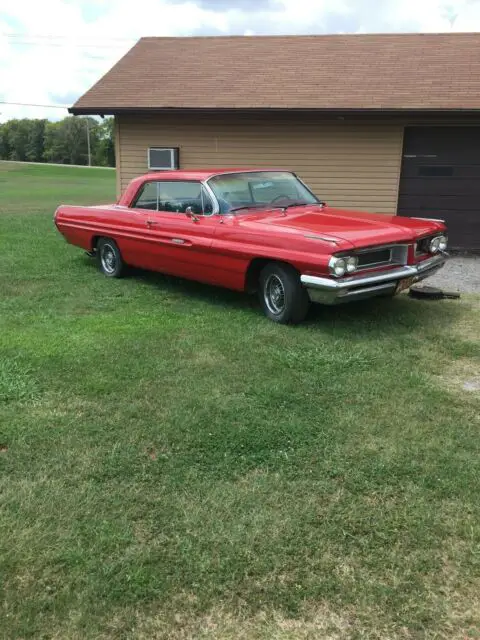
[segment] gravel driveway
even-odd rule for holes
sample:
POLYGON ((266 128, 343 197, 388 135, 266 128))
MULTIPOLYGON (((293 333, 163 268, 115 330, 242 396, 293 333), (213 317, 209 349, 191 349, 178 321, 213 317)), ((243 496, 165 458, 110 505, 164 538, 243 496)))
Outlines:
POLYGON ((444 267, 433 276, 424 281, 425 285, 437 286, 448 291, 457 291, 465 293, 480 293, 480 256, 451 256, 444 267))

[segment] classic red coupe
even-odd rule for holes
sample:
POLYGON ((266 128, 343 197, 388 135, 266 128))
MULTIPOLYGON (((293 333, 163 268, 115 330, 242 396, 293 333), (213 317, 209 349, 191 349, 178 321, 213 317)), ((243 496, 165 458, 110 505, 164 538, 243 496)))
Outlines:
POLYGON ((243 291, 257 291, 265 314, 274 321, 281 323, 299 323, 305 318, 310 302, 335 304, 377 296, 392 296, 433 273, 445 264, 447 243, 446 228, 442 220, 411 218, 338 210, 319 200, 295 174, 286 170, 258 169, 224 169, 220 170, 181 170, 150 173, 133 180, 117 203, 90 207, 60 205, 55 214, 55 224, 67 241, 84 249, 97 259, 100 270, 108 277, 120 277, 129 265, 243 291))

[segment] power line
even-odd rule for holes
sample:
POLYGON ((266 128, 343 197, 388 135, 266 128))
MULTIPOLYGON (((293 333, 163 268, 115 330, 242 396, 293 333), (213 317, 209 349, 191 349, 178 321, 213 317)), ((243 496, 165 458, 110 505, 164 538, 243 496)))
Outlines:
POLYGON ((110 38, 106 38, 98 36, 82 36, 75 39, 70 36, 50 35, 38 35, 26 33, 1 33, 0 36, 9 40, 9 45, 18 46, 38 46, 61 47, 70 47, 104 49, 124 49, 128 43, 133 44, 137 40, 134 38, 120 38, 114 37, 110 38), (96 44, 94 40, 104 42, 108 44, 96 44))
POLYGON ((68 109, 69 107, 70 106, 64 105, 52 105, 38 104, 26 103, 10 102, 0 101, 0 105, 22 106, 33 107, 49 108, 62 109, 68 109))
MULTIPOLYGON (((7 37, 18 38, 24 38, 28 39, 32 38, 47 39, 70 39, 72 36, 62 35, 39 35, 28 33, 1 33, 0 35, 7 37)), ((130 42, 138 40, 134 38, 106 37, 102 36, 85 36, 86 38, 93 39, 99 39, 103 41, 107 40, 112 41, 128 41, 130 42)))
POLYGON ((115 49, 120 50, 124 50, 127 45, 123 46, 119 45, 100 45, 85 43, 86 44, 72 43, 36 42, 31 42, 13 41, 9 42, 9 46, 29 46, 52 47, 63 47, 65 48, 70 47, 86 49, 106 49, 111 50, 115 49))

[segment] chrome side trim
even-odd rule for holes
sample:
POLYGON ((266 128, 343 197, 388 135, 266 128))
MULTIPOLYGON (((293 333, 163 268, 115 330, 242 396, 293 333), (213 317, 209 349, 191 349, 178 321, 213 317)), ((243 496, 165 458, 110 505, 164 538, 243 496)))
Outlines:
POLYGON ((444 219, 440 219, 424 217, 419 217, 407 216, 412 219, 423 220, 431 221, 440 222, 445 224, 446 221, 444 219))
POLYGON ((339 244, 341 241, 337 239, 335 239, 331 237, 323 236, 315 234, 304 234, 305 239, 306 238, 315 239, 321 240, 335 244, 339 244))

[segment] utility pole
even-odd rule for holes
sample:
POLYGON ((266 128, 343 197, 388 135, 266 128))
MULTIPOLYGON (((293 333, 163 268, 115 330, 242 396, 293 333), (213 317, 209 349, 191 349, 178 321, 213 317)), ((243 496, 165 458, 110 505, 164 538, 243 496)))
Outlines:
POLYGON ((91 166, 91 153, 90 138, 90 134, 89 119, 87 115, 86 120, 87 139, 88 159, 88 166, 91 166))

